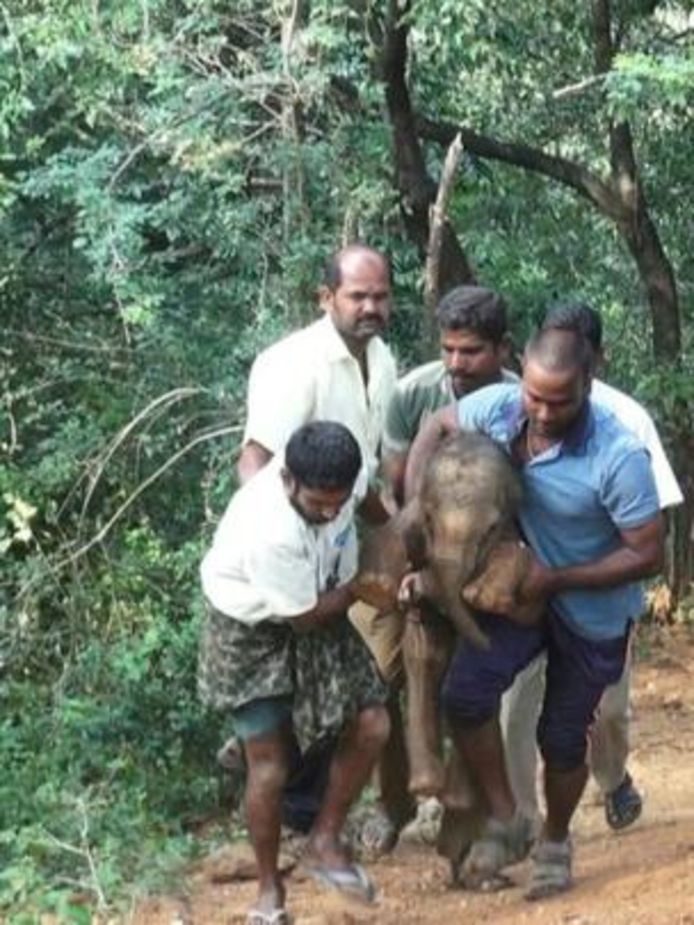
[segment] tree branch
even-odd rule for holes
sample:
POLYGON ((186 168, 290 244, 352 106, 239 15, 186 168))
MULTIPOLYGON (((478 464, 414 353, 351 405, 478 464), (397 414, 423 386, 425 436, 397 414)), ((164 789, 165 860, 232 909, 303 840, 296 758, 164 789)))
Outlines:
POLYGON ((447 208, 453 189, 456 175, 462 152, 462 143, 459 134, 454 139, 447 152, 435 202, 431 209, 429 240, 425 270, 425 304, 430 322, 433 322, 440 289, 440 269, 441 251, 447 208))
POLYGON ((572 84, 566 85, 552 92, 551 96, 554 101, 559 101, 572 96, 580 95, 583 91, 592 87, 604 80, 603 75, 598 74, 594 74, 580 80, 572 84))
POLYGON ((448 145, 459 132, 465 149, 482 158, 500 161, 532 172, 536 172, 570 187, 589 200, 604 214, 616 221, 624 218, 622 204, 609 185, 583 165, 567 159, 547 154, 540 149, 517 142, 507 142, 477 133, 467 128, 418 116, 417 125, 420 137, 448 145))
MULTIPOLYGON (((610 155, 614 183, 623 202, 632 212, 636 209, 639 193, 637 187, 638 177, 630 128, 627 122, 615 122, 611 119, 609 129, 610 155)), ((612 37, 612 25, 610 0, 593 0, 592 7, 593 17, 594 53, 596 76, 604 78, 611 70, 615 53, 619 50, 612 37)))

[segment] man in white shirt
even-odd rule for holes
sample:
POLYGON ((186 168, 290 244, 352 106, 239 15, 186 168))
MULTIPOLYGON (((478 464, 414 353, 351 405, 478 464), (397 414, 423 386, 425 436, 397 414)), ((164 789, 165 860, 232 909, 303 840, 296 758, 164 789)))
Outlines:
MULTIPOLYGON (((380 336, 386 329, 392 308, 390 262, 383 253, 357 242, 337 251, 326 263, 318 295, 323 318, 271 345, 256 357, 249 378, 246 429, 237 471, 243 485, 283 449, 291 433, 302 425, 317 419, 337 421, 347 427, 360 445, 363 463, 355 489, 360 515, 373 524, 385 522, 389 516, 373 484, 388 405, 395 388, 397 376, 395 360, 380 336)), ((286 818, 291 827, 302 832, 311 819, 329 760, 315 753, 305 765, 303 776, 297 776, 287 797, 286 818)), ((235 764, 236 742, 230 738, 218 753, 222 765, 235 764)))
POLYGON ((302 424, 318 419, 338 421, 348 427, 360 445, 365 465, 356 490, 364 498, 361 513, 374 522, 384 521, 387 516, 376 491, 370 487, 378 467, 378 457, 387 408, 396 385, 396 366, 392 354, 379 336, 385 329, 391 312, 391 283, 389 262, 383 254, 362 244, 353 244, 336 253, 328 262, 319 292, 320 305, 326 317, 270 346, 255 359, 249 379, 247 418, 243 449, 238 464, 239 477, 244 483, 283 448, 290 434, 302 424))
POLYGON ((363 869, 349 861, 339 837, 348 811, 364 786, 389 732, 385 690, 367 651, 347 617, 357 563, 353 489, 362 465, 360 447, 345 426, 331 421, 315 421, 298 429, 278 456, 233 496, 200 569, 208 608, 202 635, 199 682, 200 696, 210 707, 231 712, 237 738, 242 742, 247 766, 246 809, 248 826, 258 866, 259 894, 247 921, 280 925, 289 921, 284 909, 285 895, 277 864, 284 789, 290 775, 294 739, 303 750, 327 737, 340 736, 331 758, 328 784, 305 851, 305 869, 321 882, 370 902, 375 891, 363 869))
MULTIPOLYGON (((606 821, 617 831, 630 825, 641 815, 642 799, 627 769, 629 746, 629 699, 631 660, 630 653, 620 681, 605 691, 591 735, 590 768, 604 798, 606 821)), ((507 750, 512 759, 508 763, 508 770, 519 805, 528 816, 537 812, 536 781, 536 752, 533 732, 544 688, 544 667, 541 658, 524 670, 503 703, 501 716, 507 750)), ((641 441, 648 451, 661 511, 682 503, 683 497, 649 412, 631 397, 593 376, 591 387, 591 399, 607 408, 641 441)), ((601 319, 596 311, 583 303, 567 303, 551 309, 543 323, 543 329, 555 329, 579 332, 588 340, 594 351, 595 369, 599 371, 604 362, 601 319)))

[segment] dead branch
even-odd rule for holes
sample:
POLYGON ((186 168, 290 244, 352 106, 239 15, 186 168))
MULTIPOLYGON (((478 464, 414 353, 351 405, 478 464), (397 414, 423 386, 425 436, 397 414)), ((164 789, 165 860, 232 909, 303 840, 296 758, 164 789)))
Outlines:
MULTIPOLYGON (((172 390, 157 397, 144 408, 119 431, 98 460, 95 468, 87 477, 89 482, 87 491, 84 499, 80 516, 80 525, 83 521, 92 497, 109 461, 120 447, 140 424, 163 407, 167 410, 170 406, 188 398, 207 393, 206 389, 198 387, 185 387, 172 390)), ((78 481, 77 485, 83 480, 84 475, 78 481)))
POLYGON ((432 328, 440 291, 440 263, 444 226, 447 221, 447 209, 454 186, 456 173, 459 165, 463 147, 459 132, 450 145, 446 154, 436 199, 430 211, 430 229, 425 266, 425 304, 432 328))
MULTIPOLYGON (((242 425, 235 425, 218 429, 212 432, 200 435, 192 440, 166 460, 160 467, 139 485, 119 507, 104 525, 88 542, 54 566, 54 570, 59 570, 69 565, 73 565, 88 552, 104 540, 116 524, 139 497, 164 474, 184 456, 201 443, 242 431, 242 425)), ((20 594, 24 593, 25 589, 21 590, 20 594)))
POLYGON ((601 74, 594 74, 574 83, 566 85, 552 92, 551 98, 556 101, 581 94, 586 90, 602 82, 605 77, 601 74))

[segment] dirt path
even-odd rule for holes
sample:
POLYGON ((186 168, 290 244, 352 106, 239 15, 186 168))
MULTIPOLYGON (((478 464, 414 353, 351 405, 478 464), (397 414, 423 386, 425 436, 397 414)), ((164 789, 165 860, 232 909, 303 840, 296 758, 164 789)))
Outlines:
MULTIPOLYGON (((536 904, 527 904, 521 894, 530 870, 527 862, 512 871, 518 887, 493 895, 476 895, 447 888, 448 869, 430 849, 404 844, 393 856, 369 868, 381 891, 380 905, 373 909, 348 906, 306 881, 289 880, 289 908, 297 925, 397 925, 459 922, 464 923, 563 925, 694 925, 694 635, 681 631, 650 645, 651 653, 638 664, 635 680, 631 770, 646 798, 643 819, 619 836, 607 830, 601 806, 588 796, 579 811, 575 826, 576 886, 569 894, 536 904)), ((157 897, 139 905, 132 925, 229 925, 241 922, 254 894, 254 883, 214 884, 207 864, 191 875, 185 900, 157 897)))

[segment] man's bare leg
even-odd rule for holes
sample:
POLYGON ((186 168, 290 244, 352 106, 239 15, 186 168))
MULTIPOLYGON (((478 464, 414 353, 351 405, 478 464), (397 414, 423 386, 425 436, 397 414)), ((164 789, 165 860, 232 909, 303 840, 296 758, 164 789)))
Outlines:
POLYGON ((255 908, 260 912, 268 914, 284 907, 285 892, 278 868, 278 858, 281 823, 283 793, 289 771, 289 731, 285 729, 245 742, 244 747, 247 764, 247 778, 245 798, 248 829, 255 854, 258 871, 258 896, 255 908))
POLYGON ((345 733, 332 760, 328 785, 320 812, 310 834, 306 852, 306 862, 332 870, 344 870, 350 868, 350 861, 340 841, 340 836, 348 811, 367 783, 376 761, 388 737, 389 729, 388 714, 384 706, 372 706, 361 711, 345 733))
POLYGON ((547 808, 547 814, 542 837, 552 842, 563 842, 568 838, 570 823, 585 788, 588 776, 588 765, 584 764, 570 771, 562 771, 545 766, 544 777, 547 808))

